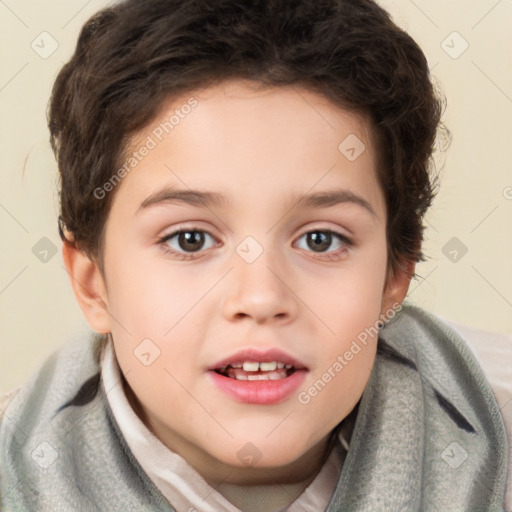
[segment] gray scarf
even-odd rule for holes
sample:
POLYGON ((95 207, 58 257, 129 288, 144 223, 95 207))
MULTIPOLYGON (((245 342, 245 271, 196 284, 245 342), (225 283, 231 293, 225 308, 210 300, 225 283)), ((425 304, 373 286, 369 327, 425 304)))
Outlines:
MULTIPOLYGON (((470 350, 455 332, 434 316, 416 307, 405 306, 380 333, 376 360, 360 402, 348 453, 327 512, 392 511, 502 511, 507 470, 507 444, 504 424, 492 390, 470 350)), ((47 511, 172 512, 172 508, 144 472, 129 450, 111 413, 100 378, 100 354, 104 336, 90 335, 86 340, 82 335, 52 356, 33 379, 17 394, 6 410, 0 427, 0 491, 4 512, 47 511)))

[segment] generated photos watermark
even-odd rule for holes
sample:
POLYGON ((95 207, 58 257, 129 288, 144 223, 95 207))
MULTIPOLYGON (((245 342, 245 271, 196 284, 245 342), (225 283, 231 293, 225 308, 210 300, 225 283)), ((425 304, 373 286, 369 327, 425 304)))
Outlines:
POLYGON ((182 105, 177 109, 175 109, 173 114, 159 124, 137 149, 132 152, 126 159, 123 164, 101 187, 97 187, 93 193, 96 199, 101 200, 119 184, 125 176, 135 169, 140 162, 154 149, 155 149, 162 140, 191 113, 192 109, 198 105, 198 101, 192 96, 182 105))
POLYGON ((298 401, 303 405, 309 404, 313 398, 319 394, 361 351, 363 347, 367 346, 368 340, 371 337, 376 336, 383 325, 394 317, 402 308, 401 303, 394 303, 391 308, 384 313, 380 315, 378 320, 371 326, 366 328, 357 335, 356 339, 352 340, 350 347, 342 354, 338 355, 336 359, 316 381, 306 390, 299 393, 297 397, 298 401))

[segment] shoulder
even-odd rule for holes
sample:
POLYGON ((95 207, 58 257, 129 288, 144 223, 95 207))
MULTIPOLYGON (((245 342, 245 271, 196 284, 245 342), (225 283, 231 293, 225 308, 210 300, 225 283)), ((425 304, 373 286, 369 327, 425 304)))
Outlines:
POLYGON ((498 333, 479 329, 455 322, 411 304, 404 304, 402 310, 395 320, 390 322, 391 331, 399 342, 398 344, 404 354, 413 355, 421 344, 425 359, 442 356, 440 360, 451 364, 444 364, 441 372, 437 372, 437 377, 442 377, 444 373, 454 370, 453 363, 465 363, 465 371, 470 371, 475 374, 480 374, 490 387, 502 414, 507 423, 512 423, 512 365, 503 363, 512 360, 512 334, 498 333))
MULTIPOLYGON (((438 315, 438 317, 455 331, 466 343, 479 363, 493 390, 500 408, 504 407, 512 398, 512 365, 503 363, 506 361, 512 361, 512 334, 498 333, 479 329, 462 324, 454 322, 438 315)), ((510 408, 509 415, 512 415, 512 402, 510 408)))
POLYGON ((101 363, 106 337, 91 332, 68 343, 47 359, 38 372, 11 399, 0 427, 0 492, 7 510, 74 510, 87 511, 98 510, 95 504, 112 503, 108 510, 125 511, 174 510, 165 499, 144 472, 125 444, 109 406, 101 376, 101 363))
POLYGON ((57 409, 73 399, 85 381, 99 372, 100 364, 100 355, 105 336, 87 330, 68 340, 56 351, 47 358, 25 384, 0 396, 0 442, 4 442, 15 425, 29 430, 37 429, 39 425, 50 420, 57 409))
POLYGON ((508 474, 505 504, 508 510, 512 510, 512 363, 512 334, 498 333, 479 329, 455 322, 439 316, 442 320, 461 336, 470 348, 481 367, 493 391, 504 421, 508 442, 508 474))
POLYGON ((508 476, 505 501, 507 509, 512 511, 512 387, 512 364, 508 363, 512 360, 512 334, 500 333, 479 329, 450 320, 440 315, 434 316, 451 329, 461 338, 472 353, 479 365, 493 392, 504 423, 508 442, 508 476))
MULTIPOLYGON (((24 385, 0 397, 0 495, 18 510, 39 510, 39 497, 49 490, 45 475, 58 457, 65 457, 65 451, 60 448, 74 424, 83 423, 83 417, 77 412, 73 414, 58 414, 62 409, 72 410, 83 409, 72 405, 84 405, 90 403, 99 386, 100 359, 104 336, 88 331, 77 335, 69 340, 47 358, 41 366, 24 385), (19 481, 25 481, 24 486, 19 486, 19 481)), ((56 474, 49 474, 51 480, 56 474)))

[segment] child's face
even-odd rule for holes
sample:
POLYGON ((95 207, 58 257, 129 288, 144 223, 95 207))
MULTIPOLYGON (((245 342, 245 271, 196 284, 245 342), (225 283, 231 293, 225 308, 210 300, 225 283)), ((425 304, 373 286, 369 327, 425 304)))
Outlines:
MULTIPOLYGON (((163 441, 213 480, 227 476, 219 468, 250 465, 247 453, 257 465, 231 475, 247 475, 264 467, 289 466, 319 454, 330 431, 350 412, 364 391, 376 353, 376 335, 353 344, 359 335, 406 294, 408 279, 386 282, 387 268, 385 200, 376 177, 376 150, 366 118, 335 107, 324 98, 299 88, 275 88, 252 92, 234 81, 187 95, 170 103, 131 145, 130 154, 137 149, 140 160, 118 186, 106 226, 104 261, 108 328, 112 333, 118 361, 134 396, 130 398, 149 427, 163 441), (272 373, 277 380, 247 381, 219 375, 213 369, 257 359, 270 363, 261 369, 273 369, 272 361, 289 364, 293 359, 296 371, 283 379, 283 370, 272 373), (224 196, 223 202, 182 201, 165 200, 164 189, 169 193, 201 191, 224 196), (293 207, 293 201, 306 195, 343 191, 340 202, 313 202, 293 207), (182 114, 167 135, 160 126, 177 110, 182 114), (179 110, 192 95, 198 105, 179 110), (163 242, 158 241, 179 230, 186 231, 163 242), (330 237, 327 229, 340 234, 330 237), (149 151, 138 151, 145 144, 149 151)), ((242 378, 255 372, 231 369, 228 373, 242 378)))

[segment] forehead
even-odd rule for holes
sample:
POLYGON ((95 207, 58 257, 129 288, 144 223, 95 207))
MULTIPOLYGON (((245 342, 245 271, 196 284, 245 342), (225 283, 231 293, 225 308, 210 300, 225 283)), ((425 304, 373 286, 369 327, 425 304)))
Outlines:
POLYGON ((252 193, 243 199, 244 203, 271 199, 282 200, 283 190, 290 197, 314 188, 349 187, 360 193, 366 189, 368 202, 379 202, 376 174, 376 151, 371 123, 364 115, 341 108, 322 96, 298 86, 264 87, 251 81, 231 80, 205 88, 195 90, 171 99, 164 103, 154 120, 132 138, 124 155, 125 163, 136 164, 125 174, 120 187, 126 191, 120 195, 139 204, 164 185, 198 189, 222 190, 228 205, 240 197, 241 190, 252 193))
POLYGON ((276 129, 281 129, 288 138, 296 137, 300 139, 305 133, 314 143, 323 140, 329 143, 325 136, 329 131, 331 135, 346 128, 366 139, 372 137, 372 123, 364 113, 346 109, 336 105, 326 97, 298 85, 276 86, 269 86, 249 80, 240 80, 230 79, 208 87, 197 89, 168 100, 162 104, 160 111, 149 125, 139 135, 150 132, 158 133, 162 127, 166 135, 170 135, 192 113, 196 125, 201 123, 209 132, 197 134, 213 137, 218 130, 210 130, 215 127, 222 128, 222 132, 228 132, 230 127, 235 133, 240 129, 260 134, 267 132, 270 139, 274 134, 276 129), (172 121, 173 129, 167 134, 164 124, 173 117, 173 113, 177 114, 172 121), (191 109, 187 108, 192 98, 198 104, 191 109))

